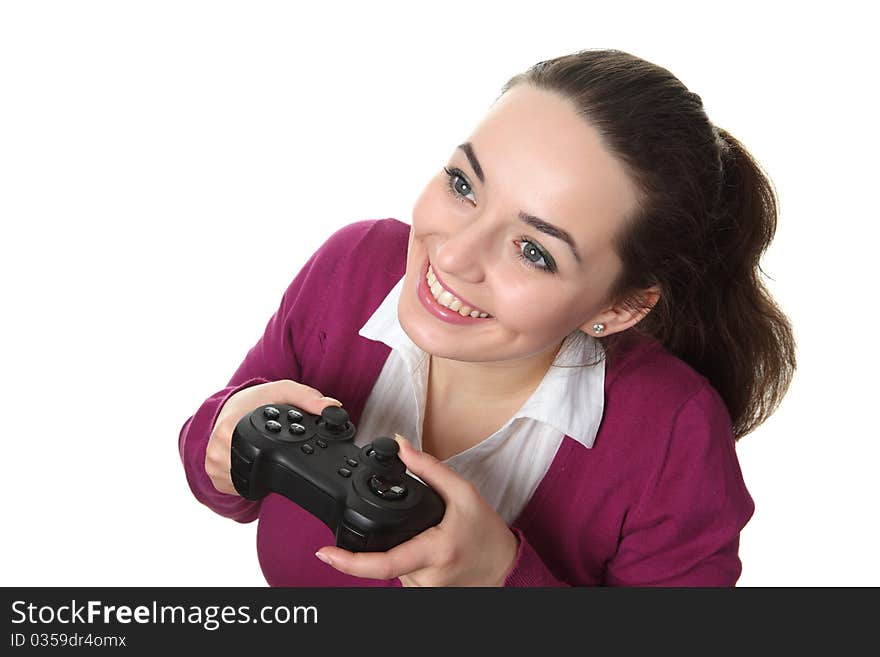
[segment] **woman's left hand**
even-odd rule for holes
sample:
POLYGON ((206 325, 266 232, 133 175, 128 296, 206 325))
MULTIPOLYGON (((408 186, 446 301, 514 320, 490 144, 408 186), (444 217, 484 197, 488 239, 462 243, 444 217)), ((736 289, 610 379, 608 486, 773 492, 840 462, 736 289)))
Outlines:
POLYGON ((414 449, 406 438, 395 435, 400 448, 398 455, 409 470, 434 489, 444 500, 446 507, 443 521, 385 552, 368 552, 354 553, 335 546, 323 546, 315 555, 325 557, 331 566, 342 572, 359 577, 382 579, 399 578, 403 586, 502 586, 515 561, 519 545, 517 537, 492 507, 483 499, 474 485, 432 455, 414 449))

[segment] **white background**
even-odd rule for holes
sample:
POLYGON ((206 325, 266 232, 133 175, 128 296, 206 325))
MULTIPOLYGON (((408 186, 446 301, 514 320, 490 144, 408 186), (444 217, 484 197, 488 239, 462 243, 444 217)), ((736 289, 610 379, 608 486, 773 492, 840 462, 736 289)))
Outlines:
POLYGON ((740 139, 768 172, 781 199, 777 237, 762 262, 768 288, 795 325, 800 369, 777 414, 737 446, 742 469, 757 510, 741 535, 742 586, 879 585, 878 490, 876 246, 878 166, 875 36, 862 3, 804 4, 708 3, 506 2, 424 3, 162 2, 27 2, 0 4, 0 204, 2 288, 3 539, 0 543, 0 581, 3 585, 265 585, 255 552, 256 523, 242 525, 214 514, 191 496, 177 451, 178 430, 205 398, 223 386, 262 331, 286 287, 309 256, 334 230, 356 220, 395 217, 409 224, 411 207, 426 183, 485 113, 507 79, 535 62, 584 48, 619 48, 666 67, 701 96, 711 119, 740 139))

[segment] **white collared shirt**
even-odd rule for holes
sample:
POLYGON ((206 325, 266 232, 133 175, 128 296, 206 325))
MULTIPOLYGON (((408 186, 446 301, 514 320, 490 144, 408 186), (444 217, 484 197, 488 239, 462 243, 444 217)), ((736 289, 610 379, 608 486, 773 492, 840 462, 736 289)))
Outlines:
MULTIPOLYGON (((445 460, 446 464, 473 483, 483 498, 511 525, 530 498, 548 470, 565 435, 591 449, 603 416, 605 360, 594 366, 561 368, 551 367, 530 397, 504 426, 472 447, 445 460)), ((355 444, 361 446, 378 436, 392 436, 396 432, 407 438, 417 449, 421 449, 421 433, 425 409, 430 360, 427 353, 414 344, 398 322, 397 310, 405 275, 389 293, 382 303, 359 331, 360 336, 387 344, 392 350, 368 398, 359 421, 355 444)), ((554 361, 554 365, 576 365, 593 362, 602 351, 601 343, 577 328, 566 337, 554 361)))

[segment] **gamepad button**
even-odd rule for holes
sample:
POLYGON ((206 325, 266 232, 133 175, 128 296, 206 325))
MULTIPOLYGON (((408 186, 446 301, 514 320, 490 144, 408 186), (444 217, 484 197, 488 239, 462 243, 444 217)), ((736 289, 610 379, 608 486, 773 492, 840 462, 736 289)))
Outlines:
POLYGON ((406 486, 398 483, 392 483, 373 474, 369 481, 369 486, 372 491, 382 499, 391 500, 398 500, 403 498, 407 492, 406 486))
POLYGON ((288 411, 287 415, 289 422, 299 422, 303 419, 303 415, 299 410, 294 409, 288 411))
POLYGON ((276 433, 280 432, 282 428, 281 424, 273 420, 268 420, 265 425, 266 430, 271 432, 276 433))
POLYGON ((280 416, 280 412, 277 408, 269 406, 263 410, 263 416, 267 419, 271 420, 275 420, 280 416))
POLYGON ((308 454, 312 454, 314 451, 314 449, 311 444, 307 443, 304 443, 301 448, 304 453, 308 454))

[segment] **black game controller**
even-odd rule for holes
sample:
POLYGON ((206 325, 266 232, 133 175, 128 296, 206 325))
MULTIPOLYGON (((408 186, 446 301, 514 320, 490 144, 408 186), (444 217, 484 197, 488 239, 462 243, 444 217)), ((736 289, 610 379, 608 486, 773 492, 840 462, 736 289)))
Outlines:
POLYGON ((337 546, 355 552, 388 550, 441 521, 445 512, 445 505, 441 497, 428 486, 406 473, 406 466, 397 455, 399 446, 393 438, 379 437, 360 448, 353 444, 356 429, 344 408, 333 405, 324 408, 320 417, 291 405, 272 404, 259 407, 236 423, 231 442, 231 478, 237 492, 246 499, 257 500, 272 492, 281 494, 318 518, 334 531, 337 546))

